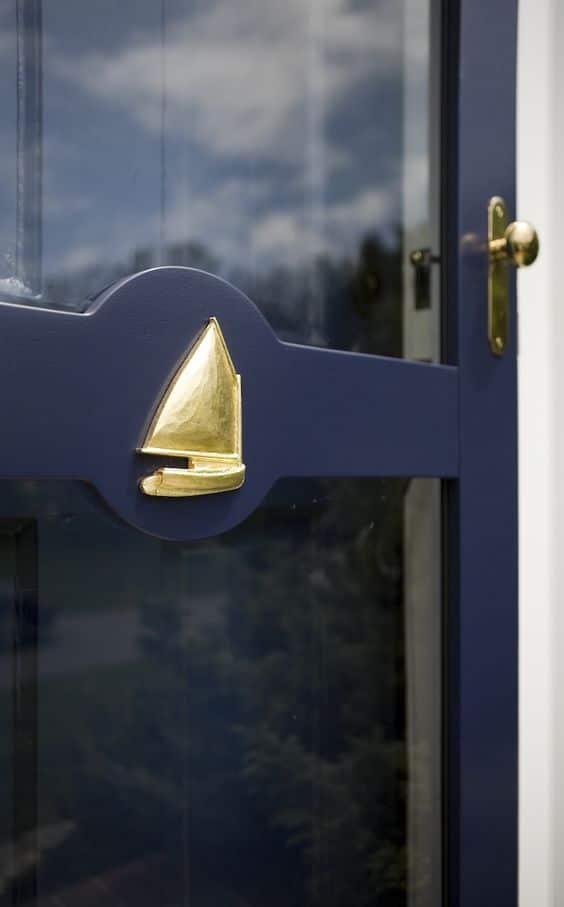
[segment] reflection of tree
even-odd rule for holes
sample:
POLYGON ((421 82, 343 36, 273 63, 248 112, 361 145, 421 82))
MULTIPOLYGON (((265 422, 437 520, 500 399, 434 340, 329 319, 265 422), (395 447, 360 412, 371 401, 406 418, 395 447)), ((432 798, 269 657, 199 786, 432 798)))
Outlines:
POLYGON ((361 321, 357 346, 360 351, 392 356, 402 356, 402 298, 400 244, 391 249, 382 245, 376 237, 367 236, 361 244, 351 280, 350 291, 353 306, 361 321))
POLYGON ((386 576, 375 566, 382 555, 383 538, 368 527, 385 510, 373 499, 360 501, 359 487, 347 482, 308 540, 296 549, 284 540, 269 549, 260 570, 253 570, 247 581, 235 587, 245 590, 245 600, 234 597, 231 608, 231 638, 237 639, 238 672, 243 665, 247 684, 245 704, 248 715, 240 732, 245 745, 244 772, 264 821, 283 831, 285 840, 295 846, 308 879, 308 904, 340 905, 401 902, 404 885, 404 820, 403 809, 404 757, 402 705, 401 615, 399 611, 398 526, 385 526, 387 557, 393 557, 393 570, 386 576))
MULTIPOLYGON (((330 483, 287 482, 276 489, 271 503, 223 540, 185 548, 165 545, 167 588, 158 600, 141 601, 141 661, 112 693, 101 697, 77 739, 72 815, 83 841, 96 841, 94 860, 76 838, 59 854, 60 866, 72 866, 77 877, 157 853, 168 855, 160 871, 169 875, 183 866, 196 905, 207 905, 212 889, 217 902, 262 907, 345 907, 376 904, 392 907, 405 904, 405 771, 403 615, 401 605, 402 483, 395 481, 330 483), (191 594, 192 582, 202 559, 207 595, 191 594)), ((56 877, 55 863, 45 866, 45 882, 56 877)))
POLYGON ((402 337, 401 244, 398 236, 393 244, 387 246, 374 235, 367 235, 360 244, 356 255, 352 257, 321 255, 307 264, 278 265, 265 272, 253 272, 242 267, 226 268, 204 244, 192 241, 172 243, 160 254, 150 247, 137 250, 128 262, 118 264, 96 265, 67 277, 48 280, 46 295, 55 301, 84 299, 125 275, 162 264, 194 267, 223 276, 248 295, 263 312, 276 332, 284 339, 393 356, 402 355, 402 337))

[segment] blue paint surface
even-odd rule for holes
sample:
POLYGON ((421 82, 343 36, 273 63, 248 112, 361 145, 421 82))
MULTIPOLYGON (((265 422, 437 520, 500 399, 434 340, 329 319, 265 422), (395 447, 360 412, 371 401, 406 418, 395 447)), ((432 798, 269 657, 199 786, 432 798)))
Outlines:
POLYGON ((515 110, 517 5, 514 0, 462 0, 460 24, 460 54, 457 60, 456 103, 452 110, 456 160, 449 188, 452 201, 448 251, 452 258, 452 292, 457 295, 456 320, 451 355, 459 363, 461 468, 450 516, 449 653, 447 733, 451 744, 448 793, 450 876, 449 907, 513 907, 517 904, 518 758, 517 417, 517 335, 513 277, 509 342, 504 358, 492 357, 487 344, 487 256, 477 249, 487 241, 487 200, 495 194, 505 197, 510 217, 527 215, 515 210, 515 110))
POLYGON ((0 353, 4 367, 0 404, 7 441, 0 453, 0 475, 6 478, 22 477, 79 478, 91 483, 122 518, 138 528, 171 540, 212 536, 238 524, 256 508, 277 478, 289 476, 455 476, 458 469, 457 369, 281 343, 253 304, 229 283, 201 271, 174 267, 151 270, 127 279, 103 293, 83 315, 8 304, 0 306, 0 353), (218 317, 243 386, 243 457, 248 472, 244 486, 235 492, 189 499, 148 498, 139 492, 139 479, 161 465, 184 465, 180 459, 151 457, 136 453, 151 417, 167 385, 202 326, 211 315, 218 317))

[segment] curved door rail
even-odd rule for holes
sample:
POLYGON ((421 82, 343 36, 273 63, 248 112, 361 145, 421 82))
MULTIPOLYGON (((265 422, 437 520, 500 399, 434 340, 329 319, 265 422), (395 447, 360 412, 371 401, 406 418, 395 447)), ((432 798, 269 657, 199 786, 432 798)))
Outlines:
MULTIPOLYGON (((281 343, 252 302, 226 282, 202 271, 166 266, 127 278, 100 295, 86 313, 69 313, 7 303, 0 304, 0 346, 4 370, 0 394, 5 439, 0 452, 0 477, 78 478, 92 484, 119 516, 138 528, 166 539, 192 539, 218 534, 238 524, 254 510, 277 479, 288 476, 455 476, 458 472, 458 424, 457 369, 281 343), (175 481, 180 467, 181 477, 210 469, 200 425, 196 448, 163 449, 154 441, 160 414, 189 351, 209 321, 216 318, 243 388, 242 439, 246 472, 244 485, 231 493, 169 499, 141 493, 162 468, 175 481), (190 469, 178 456, 195 457, 190 469), (351 406, 346 402, 361 399, 364 406, 351 406)), ((219 437, 228 461, 242 479, 241 446, 230 451, 223 435, 219 437)))

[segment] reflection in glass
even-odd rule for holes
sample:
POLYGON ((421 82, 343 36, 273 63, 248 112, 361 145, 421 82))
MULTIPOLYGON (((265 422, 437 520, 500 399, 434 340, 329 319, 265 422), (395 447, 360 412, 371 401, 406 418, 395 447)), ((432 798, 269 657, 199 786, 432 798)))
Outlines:
MULTIPOLYGON (((395 480, 281 481, 254 517, 223 537, 193 544, 163 543, 110 521, 79 487, 28 483, 4 487, 2 499, 12 512, 19 506, 28 541, 15 563, 8 550, 15 528, 2 526, 4 573, 18 577, 17 588, 31 575, 27 607, 35 606, 35 632, 17 640, 16 657, 26 671, 15 671, 10 629, 0 652, 2 717, 8 714, 14 691, 36 723, 1 739, 2 803, 13 794, 13 822, 0 826, 0 902, 63 907, 102 902, 117 907, 191 904, 195 907, 321 907, 437 905, 440 897, 439 685, 440 607, 438 585, 429 565, 438 557, 428 539, 436 482, 395 480), (37 778, 11 772, 24 740, 35 750, 37 778)), ((4 601, 3 628, 12 620, 18 597, 4 601)))
POLYGON ((86 299, 125 274, 162 264, 195 266, 222 275, 249 294, 284 339, 392 355, 419 356, 417 344, 403 338, 405 320, 416 309, 410 296, 414 274, 405 268, 411 243, 433 243, 439 193, 431 191, 430 157, 438 127, 431 81, 431 0, 182 0, 98 0, 87 9, 72 0, 6 0, 0 11, 7 47, 0 61, 5 180, 0 181, 0 277, 4 294, 84 308, 86 299))

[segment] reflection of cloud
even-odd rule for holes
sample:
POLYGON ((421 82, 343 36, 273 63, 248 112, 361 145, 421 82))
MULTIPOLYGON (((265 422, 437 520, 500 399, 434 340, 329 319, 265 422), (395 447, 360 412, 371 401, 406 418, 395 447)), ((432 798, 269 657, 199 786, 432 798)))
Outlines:
POLYGON ((237 272, 261 278, 281 265, 300 273, 319 255, 330 255, 336 261, 356 256, 359 241, 368 234, 396 241, 395 229, 402 216, 402 190, 417 196, 425 171, 414 158, 426 152, 426 105, 417 105, 416 143, 406 140, 405 103, 411 84, 427 80, 428 28, 407 11, 426 5, 418 0, 202 0, 168 4, 183 16, 167 23, 164 55, 156 15, 150 14, 151 29, 129 24, 130 2, 116 5, 116 31, 109 41, 96 29, 78 46, 55 17, 46 16, 45 56, 44 270, 54 285, 60 277, 61 294, 71 297, 93 291, 125 270, 167 261, 165 247, 199 242, 224 276, 237 272))
MULTIPOLYGON (((186 231, 186 210, 179 202, 171 212, 167 224, 167 243, 196 241, 209 250, 221 263, 222 274, 241 267, 261 274, 278 265, 301 267, 319 254, 329 254, 337 259, 354 253, 362 237, 373 232, 381 222, 394 222, 395 191, 393 186, 387 191, 369 189, 346 201, 327 204, 324 210, 323 232, 319 233, 303 211, 292 207, 266 208, 262 214, 253 212, 261 197, 261 187, 232 180, 221 184, 214 194, 205 193, 191 198, 190 206, 190 231, 186 231)), ((77 273, 100 262, 124 261, 145 245, 148 236, 156 236, 158 227, 156 215, 134 219, 126 211, 115 217, 95 242, 72 245, 58 263, 58 272, 68 274, 77 273)))
POLYGON ((295 213, 286 211, 272 211, 254 224, 252 232, 252 244, 260 259, 268 263, 298 264, 318 254, 327 253, 337 258, 352 253, 363 235, 373 232, 376 225, 393 216, 393 193, 369 189, 346 202, 330 204, 325 209, 324 229, 322 237, 307 221, 296 218, 295 213))
MULTIPOLYGON (((167 216, 166 238, 168 245, 189 240, 201 242, 220 260, 230 266, 239 265, 248 258, 248 232, 253 222, 252 212, 268 192, 268 184, 259 180, 253 181, 223 180, 214 190, 191 194, 189 206, 182 197, 177 198, 167 216)), ((66 253, 57 261, 57 271, 71 275, 99 262, 112 263, 125 260, 141 248, 154 247, 159 233, 159 218, 157 212, 142 215, 124 206, 108 219, 104 230, 97 232, 92 240, 69 243, 66 253)))
POLYGON ((214 3, 171 28, 167 43, 165 72, 159 36, 133 36, 128 44, 106 53, 94 53, 74 59, 62 58, 58 65, 59 74, 104 103, 121 107, 148 130, 158 132, 162 125, 161 100, 165 79, 167 103, 166 131, 189 136, 216 154, 272 154, 277 161, 303 138, 308 103, 321 101, 320 92, 334 103, 363 77, 392 79, 403 62, 397 48, 401 45, 401 20, 395 0, 385 0, 380 5, 352 9, 342 0, 327 0, 310 3, 312 10, 318 7, 318 15, 311 15, 302 0, 291 0, 266 8, 257 0, 246 4, 214 3), (311 70, 322 69, 322 79, 311 70))
POLYGON ((233 3, 211 1, 167 28, 165 68, 160 34, 131 33, 122 45, 74 57, 64 51, 52 65, 66 84, 78 89, 104 111, 124 110, 143 130, 138 147, 164 127, 170 160, 181 161, 185 181, 181 191, 171 177, 167 193, 166 224, 159 225, 160 212, 153 207, 110 208, 103 231, 79 232, 56 265, 68 274, 101 260, 126 259, 137 248, 154 244, 161 233, 168 244, 189 239, 203 243, 226 268, 243 267, 262 272, 278 264, 301 264, 319 254, 348 255, 366 232, 386 232, 399 218, 399 172, 397 139, 401 117, 397 88, 380 110, 368 107, 372 123, 368 131, 363 105, 373 103, 375 86, 398 85, 404 63, 402 49, 402 6, 394 0, 353 3, 348 0, 293 0, 265 5, 262 0, 233 3), (342 127, 331 129, 336 116, 342 127), (166 111, 161 107, 166 92, 166 111))
POLYGON ((104 258, 103 253, 98 245, 80 245, 70 249, 59 261, 59 269, 61 273, 76 273, 91 267, 104 258))

